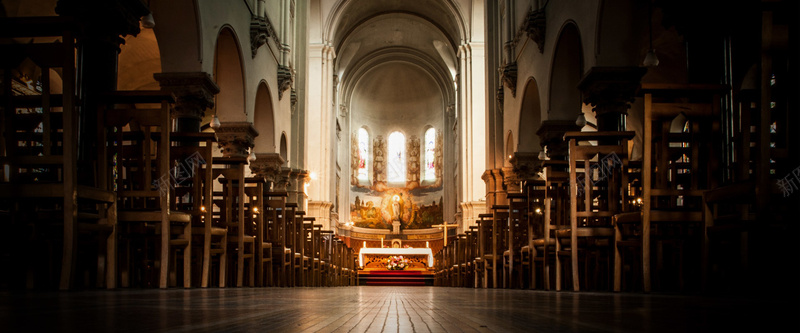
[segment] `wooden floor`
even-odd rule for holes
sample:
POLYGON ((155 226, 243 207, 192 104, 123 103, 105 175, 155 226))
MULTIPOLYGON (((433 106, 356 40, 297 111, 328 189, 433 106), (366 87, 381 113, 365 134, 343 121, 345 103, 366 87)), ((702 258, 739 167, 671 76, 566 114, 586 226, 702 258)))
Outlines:
POLYGON ((331 288, 281 288, 138 290, 16 293, 0 291, 0 332, 38 332, 47 331, 70 332, 196 332, 246 331, 265 332, 575 332, 692 332, 742 331, 750 329, 757 331, 800 331, 796 315, 800 313, 796 295, 781 301, 759 297, 709 297, 631 294, 552 292, 516 290, 496 290, 429 287, 385 287, 362 286, 331 288))

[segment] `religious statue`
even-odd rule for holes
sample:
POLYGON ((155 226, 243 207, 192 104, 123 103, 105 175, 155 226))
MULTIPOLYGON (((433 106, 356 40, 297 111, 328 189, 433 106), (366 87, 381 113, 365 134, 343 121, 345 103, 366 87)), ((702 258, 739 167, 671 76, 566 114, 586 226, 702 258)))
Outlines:
POLYGON ((393 196, 392 209, 392 221, 400 221, 401 217, 401 206, 400 199, 398 195, 393 196))

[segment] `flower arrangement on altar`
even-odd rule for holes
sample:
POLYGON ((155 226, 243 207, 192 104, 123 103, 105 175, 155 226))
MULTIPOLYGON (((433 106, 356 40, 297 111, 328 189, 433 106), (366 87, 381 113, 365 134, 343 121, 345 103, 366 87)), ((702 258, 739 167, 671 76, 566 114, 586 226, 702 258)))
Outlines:
POLYGON ((386 268, 390 270, 404 270, 407 266, 408 268, 409 263, 408 259, 403 258, 403 256, 391 256, 387 259, 387 263, 386 268))

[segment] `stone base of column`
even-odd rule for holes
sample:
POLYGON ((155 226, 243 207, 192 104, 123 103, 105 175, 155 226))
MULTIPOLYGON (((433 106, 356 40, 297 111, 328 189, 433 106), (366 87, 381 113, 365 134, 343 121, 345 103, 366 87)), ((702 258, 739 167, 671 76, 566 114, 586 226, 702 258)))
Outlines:
POLYGON ((313 217, 316 219, 315 224, 321 224, 323 230, 331 230, 331 213, 332 203, 325 201, 309 201, 306 211, 307 216, 313 217))
POLYGON ((470 226, 476 225, 476 220, 478 220, 478 215, 486 213, 486 201, 470 201, 468 202, 463 202, 460 204, 463 224, 463 228, 467 231, 470 226))

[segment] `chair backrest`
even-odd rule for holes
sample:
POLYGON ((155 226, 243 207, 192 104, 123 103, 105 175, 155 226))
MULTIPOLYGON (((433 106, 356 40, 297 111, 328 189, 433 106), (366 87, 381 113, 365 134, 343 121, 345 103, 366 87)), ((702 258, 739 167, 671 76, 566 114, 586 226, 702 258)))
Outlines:
POLYGON ((567 132, 564 136, 565 140, 569 141, 570 211, 571 228, 584 227, 610 227, 612 223, 611 219, 613 215, 622 211, 623 203, 626 199, 626 192, 622 190, 623 184, 627 184, 628 141, 635 136, 635 132, 567 132))
POLYGON ((254 232, 251 225, 246 224, 245 213, 245 203, 247 199, 245 195, 245 166, 247 162, 245 158, 233 157, 218 157, 213 159, 213 177, 221 186, 221 191, 214 191, 215 221, 218 226, 227 228, 229 235, 236 235, 242 240, 246 234, 252 235, 254 232))
POLYGON ((507 195, 509 210, 507 245, 506 249, 514 253, 518 253, 522 247, 529 244, 529 237, 530 227, 528 211, 528 196, 524 193, 508 193, 507 195))
POLYGON ((172 132, 169 137, 173 143, 170 148, 170 176, 173 181, 173 185, 175 198, 172 202, 171 210, 184 212, 192 214, 192 223, 198 225, 207 219, 210 221, 211 217, 209 208, 212 208, 213 177, 212 156, 213 146, 217 136, 213 133, 178 133, 172 132))
POLYGON ((276 193, 268 192, 264 194, 265 199, 264 203, 265 235, 266 239, 272 244, 273 248, 278 248, 282 249, 285 245, 286 241, 285 237, 286 233, 286 200, 287 196, 285 192, 281 193, 276 193))
POLYGON ((2 18, 1 37, 26 37, 27 43, 0 45, 0 72, 3 88, 0 92, 0 112, 4 135, 0 140, 0 161, 3 167, 0 171, 0 183, 22 184, 29 183, 63 183, 67 186, 77 185, 77 165, 78 123, 75 56, 75 39, 72 34, 76 27, 71 19, 59 17, 35 18, 2 18), (30 73, 41 73, 41 77, 23 77, 14 73, 22 73, 19 66, 26 66, 30 73), (58 37, 60 41, 50 42, 53 38, 39 39, 35 37, 58 37), (51 81, 60 83, 61 89, 51 86, 51 81))
POLYGON ((488 254, 493 254, 492 246, 493 242, 493 220, 492 222, 493 214, 479 214, 479 218, 476 222, 478 226, 479 230, 479 242, 478 247, 479 251, 477 255, 481 257, 488 254))
POLYGON ((175 99, 171 94, 160 91, 121 91, 106 94, 102 99, 98 120, 104 125, 102 136, 107 147, 106 159, 111 166, 112 173, 106 175, 114 185, 113 189, 117 192, 119 210, 158 210, 167 211, 175 192, 175 176, 170 164, 170 108, 175 99))
POLYGON ((645 96, 645 112, 643 178, 645 209, 672 211, 702 211, 702 191, 715 187, 719 176, 719 161, 717 157, 719 140, 713 140, 718 137, 719 99, 723 88, 717 85, 664 87, 651 85, 642 85, 645 96))

